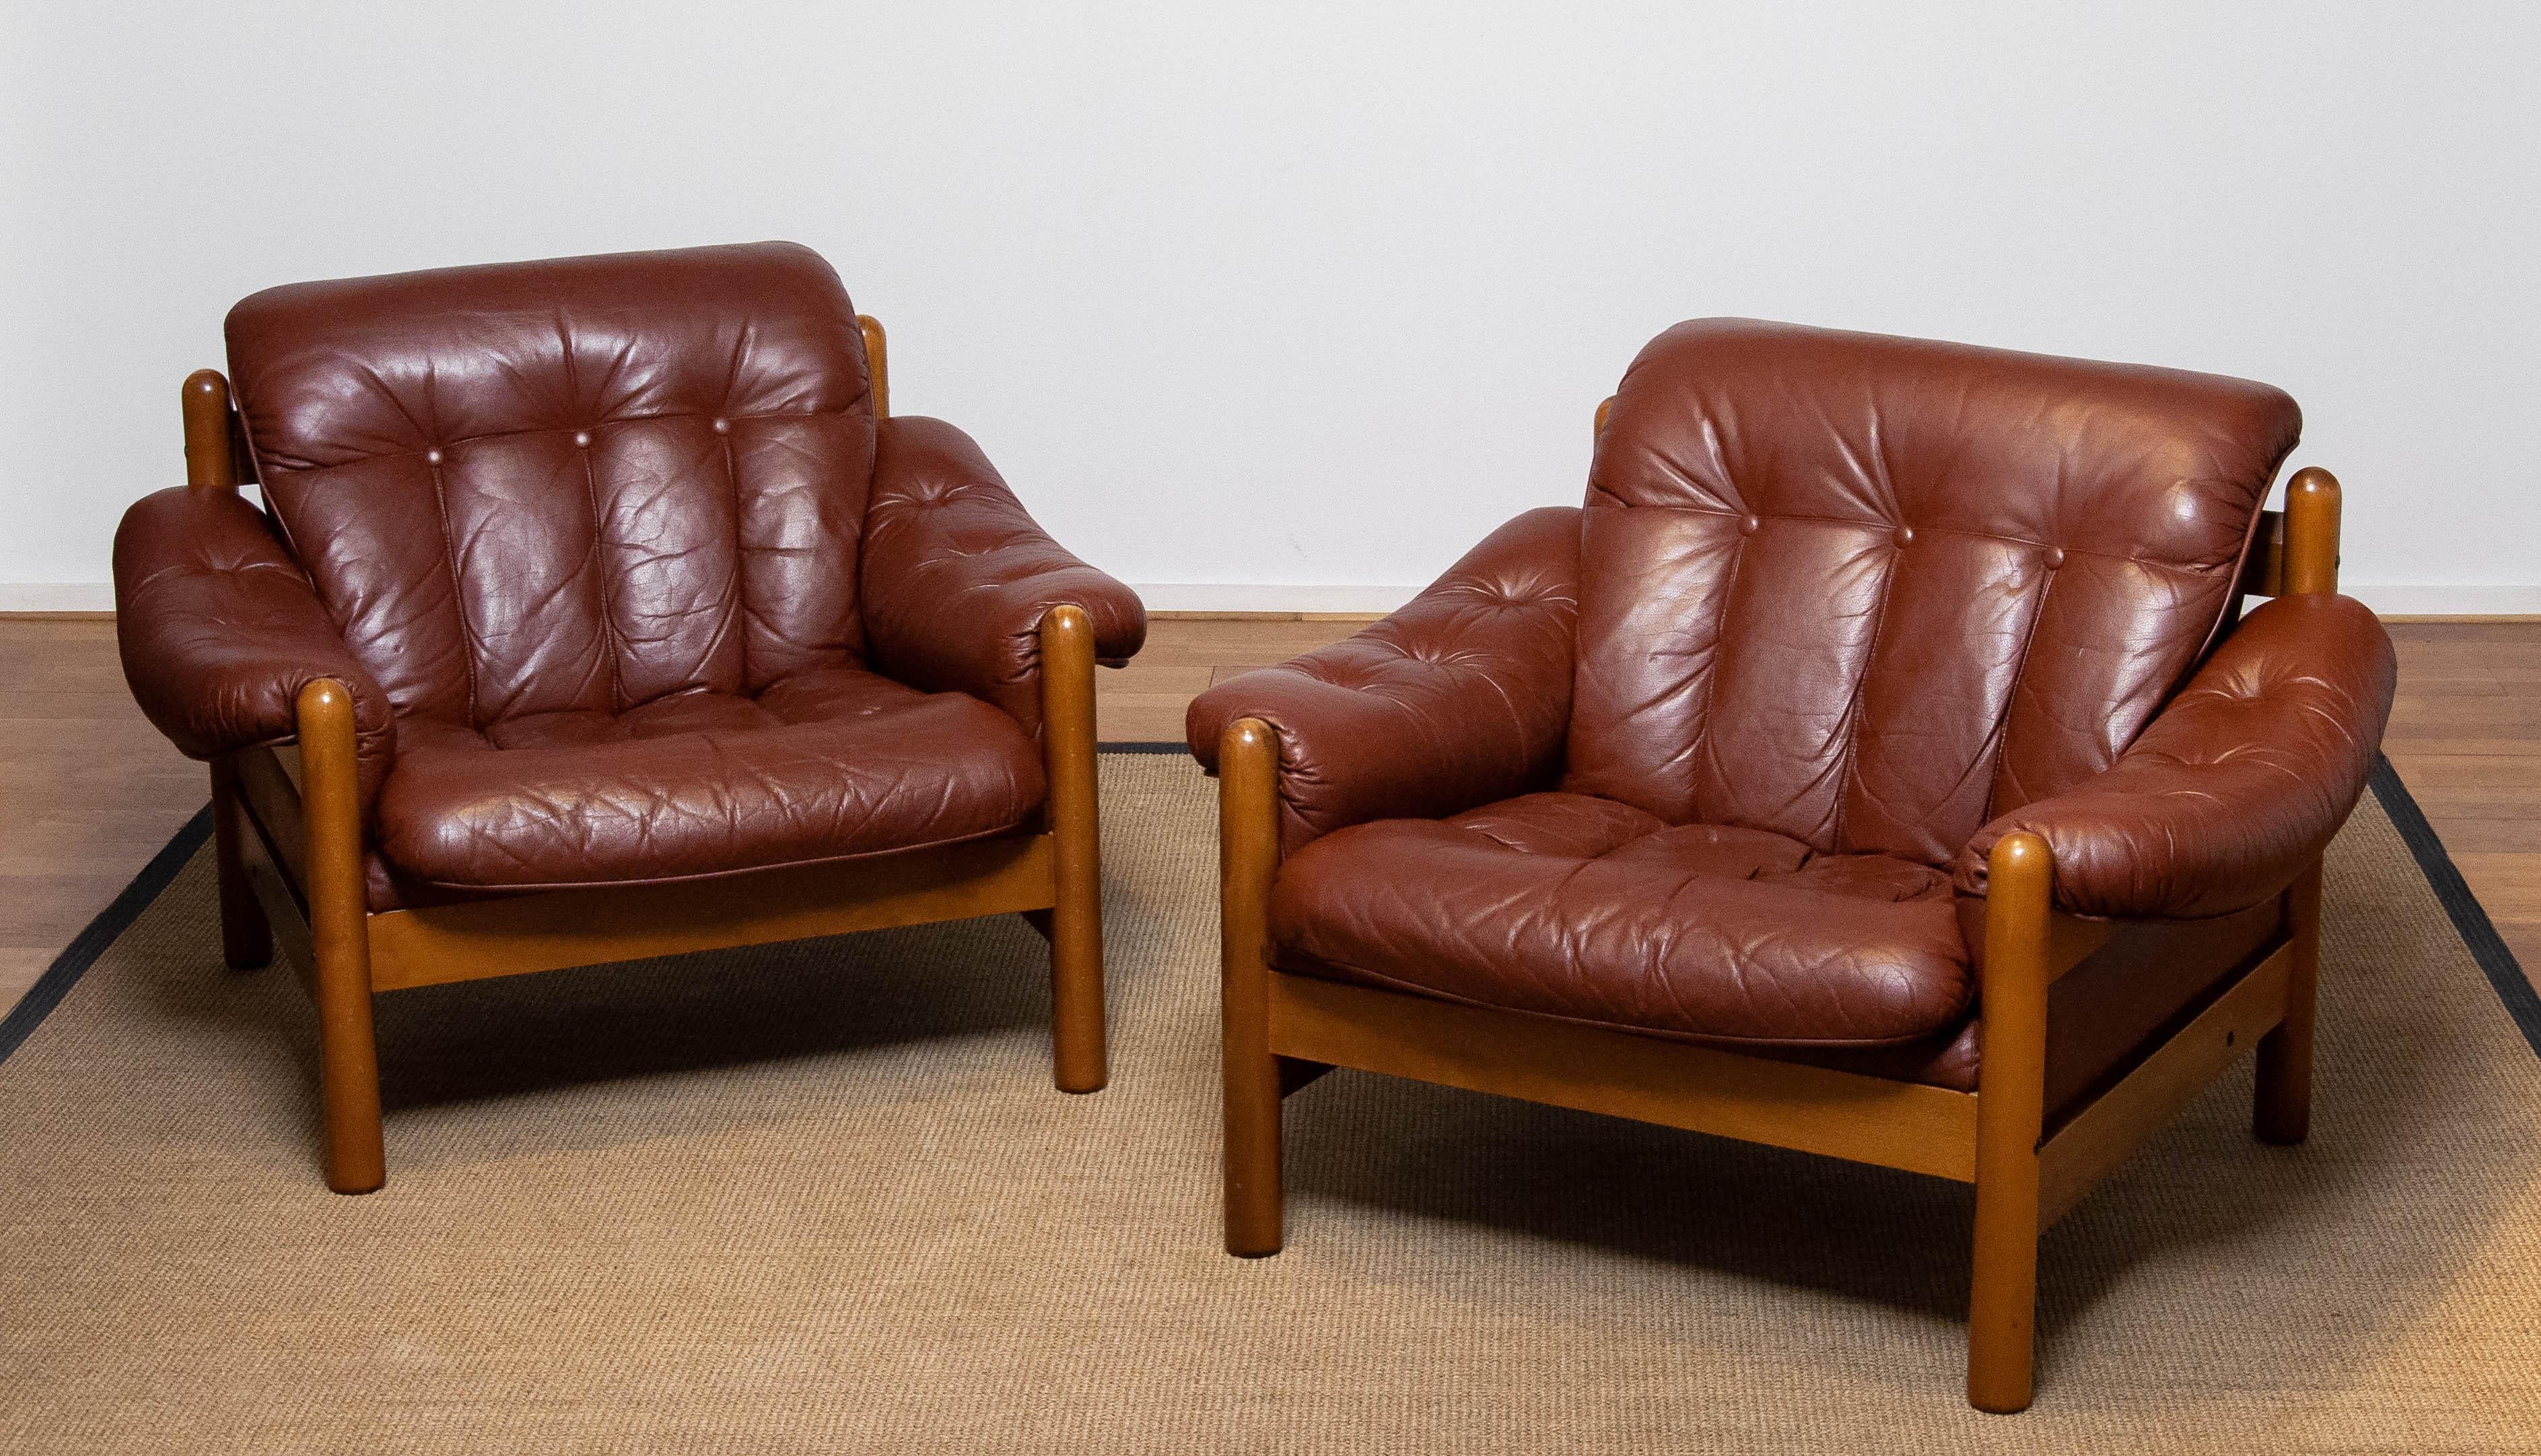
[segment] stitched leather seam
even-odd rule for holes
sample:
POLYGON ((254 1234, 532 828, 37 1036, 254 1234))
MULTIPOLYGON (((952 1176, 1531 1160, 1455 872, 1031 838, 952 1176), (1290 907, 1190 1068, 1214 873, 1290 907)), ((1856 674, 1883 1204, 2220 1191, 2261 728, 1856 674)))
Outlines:
POLYGON ((589 448, 579 450, 586 484, 586 498, 593 517, 593 568, 598 584, 601 647, 607 657, 610 677, 610 711, 617 714, 624 700, 620 661, 613 622, 608 553, 602 548, 605 527, 597 492, 596 469, 592 465, 589 448))
POLYGON ((1875 610, 1872 635, 1864 653, 1862 670, 1854 685, 1842 718, 1846 734, 1841 763, 1836 778, 1836 799, 1830 835, 1830 849, 1840 851, 1845 847, 1844 829, 1848 782, 1852 778, 1857 764, 1860 733, 1856 721, 1860 701, 1877 661, 1877 652, 1884 635, 1885 615, 1893 595, 1897 577, 1903 570, 1902 547, 1891 556, 1889 571, 1883 581, 1878 605, 1875 610))
POLYGON ((2054 587, 2061 574, 2061 568, 2052 565, 2047 568, 2047 579, 2040 592, 2040 599, 2023 641, 2021 657, 2014 671, 2001 712, 1994 728, 1994 771, 1990 771, 1987 798, 1980 820, 1981 827, 1996 818, 1996 800, 2000 777, 1999 765, 2008 748, 2009 719, 2014 713, 2025 676, 2027 662, 2034 649, 2035 641, 2043 629, 2054 587))
MULTIPOLYGON (((1860 739, 1859 707, 1872 673, 1876 671, 1878 649, 1884 637, 1885 615, 1904 564, 1902 548, 1893 547, 1874 614, 1872 632, 1862 658, 1862 666, 1839 722, 1845 735, 1836 779, 1829 842, 1831 851, 1844 850, 1848 788, 1857 769, 1860 739)), ((1874 412, 1869 419, 1868 457, 1878 465, 1876 470, 1868 469, 1849 437, 1839 430, 1834 439, 1861 480, 1872 485, 1881 498, 1871 503, 1885 507, 1895 529, 1907 525, 1888 463, 1880 413, 1874 412)), ((1816 857, 1813 849, 1802 864, 1816 857)))
MULTIPOLYGON (((1966 1024, 1974 1007, 1973 994, 1964 994, 1955 1018, 1929 1031, 1879 1039, 1820 1039, 1744 1037, 1733 1034, 1684 1032, 1533 1009, 1507 1006, 1414 983, 1350 962, 1313 952, 1299 951, 1301 955, 1402 992, 1455 1004, 1681 1043, 1726 1047, 1753 1046, 1798 1050, 1821 1049, 1874 1049, 1918 1045, 1966 1024)), ((1281 969, 1280 975, 1307 974, 1281 969)), ((1963 973, 1972 970, 1962 963, 1963 973)))
MULTIPOLYGON (((743 525, 743 497, 731 442, 731 413, 719 413, 711 418, 732 489, 734 542, 733 573, 716 637, 698 663, 699 675, 705 674, 714 647, 733 626, 748 597, 743 583, 749 556, 743 525)), ((730 403, 756 340, 757 322, 745 321, 733 346, 720 402, 730 403)), ((739 680, 745 692, 752 681, 749 658, 749 632, 745 624, 741 634, 739 680)), ((870 403, 870 377, 858 400, 870 403)), ((859 356, 865 350, 860 325, 857 341, 859 356)), ((877 432, 876 451, 878 457, 879 439, 877 432)))
MULTIPOLYGON (((610 672, 610 709, 614 715, 623 699, 621 667, 612 628, 609 557, 603 546, 605 526, 598 499, 596 470, 590 458, 596 425, 577 428, 575 442, 585 477, 586 499, 593 516, 592 562, 598 583, 600 639, 610 672)), ((555 318, 560 362, 569 396, 579 403, 582 397, 570 325, 560 310, 555 318)))
POLYGON ((393 873, 411 883, 438 890, 501 899, 512 894, 544 893, 665 885, 736 878, 747 875, 860 861, 1007 837, 1041 833, 1023 829, 1035 821, 1030 813, 1014 823, 959 836, 926 839, 889 847, 734 868, 631 880, 597 880, 496 885, 438 880, 401 871, 382 852, 393 873))
MULTIPOLYGON (((1713 689, 1725 666, 1725 647, 1728 642, 1727 621, 1736 587, 1743 575, 1744 559, 1754 536, 1742 534, 1734 551, 1728 575, 1722 586, 1719 611, 1713 624, 1711 671, 1703 674, 1700 685, 1700 701, 1695 705, 1696 737, 1694 752, 1698 757, 1695 779, 1688 787, 1699 796, 1702 766, 1710 761, 1712 740, 1708 730, 1713 689)), ((1688 806, 1696 822, 1704 818, 1699 803, 1688 806)), ((1706 512, 1725 516, 1729 513, 1706 512)))
MULTIPOLYGON (((746 615, 745 573, 750 552, 745 544, 743 491, 732 447, 729 427, 718 432, 726 472, 732 487, 735 549, 732 580, 724 602, 723 622, 718 634, 730 631, 737 617, 746 615)), ((740 683, 746 688, 753 681, 749 658, 750 632, 745 628, 741 635, 740 683)), ((731 416, 715 416, 728 426, 731 416)))
POLYGON ((477 696, 475 659, 479 646, 466 612, 456 537, 449 516, 441 463, 427 460, 445 542, 445 563, 449 571, 454 614, 459 625, 463 648, 463 663, 466 679, 468 720, 472 729, 477 724, 477 696))

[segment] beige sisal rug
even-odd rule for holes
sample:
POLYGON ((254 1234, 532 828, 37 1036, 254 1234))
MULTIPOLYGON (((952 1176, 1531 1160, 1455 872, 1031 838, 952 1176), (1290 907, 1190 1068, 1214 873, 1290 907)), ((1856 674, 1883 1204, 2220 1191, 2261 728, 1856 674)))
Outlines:
POLYGON ((2382 809, 2369 798, 2332 854, 2318 1109, 2310 1146, 2271 1150, 2247 1135, 2247 1063, 2051 1233, 2044 1248, 2041 1387, 2028 1416, 1981 1418, 1960 1402, 1967 1198, 1957 1186, 1359 1074, 1336 1074, 1291 1103, 1289 1252, 1262 1263, 1224 1257, 1215 1222, 1213 795, 1185 758, 1108 755, 1104 764, 1116 1080, 1091 1099, 1049 1088, 1042 943, 1013 919, 395 994, 380 1003, 391 1184, 372 1198, 330 1197, 314 1172, 311 1016, 287 972, 229 975, 218 966, 208 855, 187 862, 0 1068, 0 1450, 31 1452, 1500 1452, 2541 1451, 2541 1064, 2382 809))

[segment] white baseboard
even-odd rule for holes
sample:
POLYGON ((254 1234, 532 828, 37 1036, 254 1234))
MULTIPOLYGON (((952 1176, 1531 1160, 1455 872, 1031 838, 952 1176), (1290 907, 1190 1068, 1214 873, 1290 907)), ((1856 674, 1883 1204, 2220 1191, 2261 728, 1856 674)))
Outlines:
POLYGON ((1406 603, 1422 588, 1418 585, 1346 585, 1132 583, 1145 607, 1151 612, 1390 613, 1406 603))
POLYGON ((0 613, 29 613, 110 612, 114 606, 112 585, 100 583, 0 583, 0 613))
MULTIPOLYGON (((1147 583, 1134 586, 1149 610, 1162 612, 1265 612, 1384 613, 1398 609, 1420 589, 1416 585, 1236 584, 1147 583)), ((2470 585, 2350 582, 2343 589, 2384 616, 2541 616, 2541 585, 2470 585)), ((111 611, 114 595, 109 582, 0 583, 0 614, 111 611)))
POLYGON ((2341 589, 2384 617, 2429 616, 2541 616, 2541 585, 2470 585, 2342 582, 2341 589))

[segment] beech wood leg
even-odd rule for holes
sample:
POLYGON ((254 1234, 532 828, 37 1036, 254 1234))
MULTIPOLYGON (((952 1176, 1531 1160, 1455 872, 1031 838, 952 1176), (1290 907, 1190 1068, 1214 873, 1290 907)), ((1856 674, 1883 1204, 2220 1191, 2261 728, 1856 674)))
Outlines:
POLYGON ((1990 859, 1981 989, 1980 1056, 1975 1216, 1967 1378, 1968 1400, 1979 1410, 2007 1415, 2027 1408, 2032 1398, 2040 1178, 2038 1148, 2042 1131, 2052 860, 2042 837, 2016 832, 1996 842, 1990 859))
POLYGON ((269 963, 274 952, 270 927, 249 878, 244 858, 247 836, 254 832, 248 824, 235 764, 225 758, 210 765, 211 796, 219 910, 225 963, 234 970, 257 969, 269 963))
POLYGON ((2315 862, 2284 892, 2289 946, 2286 1013, 2280 1024, 2261 1039, 2257 1048, 2253 1128, 2259 1139, 2276 1144, 2298 1144, 2307 1137, 2310 1114, 2315 1011, 2320 936, 2321 868, 2315 862))
MULTIPOLYGON (((2309 1126, 2318 965, 2321 867, 2316 861, 2286 890, 2285 906, 2290 946, 2286 1014, 2279 1026, 2261 1039, 2257 1052, 2253 1126, 2256 1136, 2269 1143, 2293 1144, 2305 1140, 2309 1126)), ((2286 490, 2284 591, 2288 594, 2328 593, 2337 590, 2343 493, 2339 480, 2327 471, 2312 466, 2294 473, 2286 490)))
POLYGON ((1054 843, 1054 902, 1046 927, 1052 944, 1053 1074, 1058 1089, 1077 1094, 1100 1091, 1108 1081, 1099 843, 1093 628, 1081 608, 1063 605, 1050 610, 1041 622, 1043 731, 1050 822, 1054 843))
POLYGON ((323 678, 306 686, 297 699, 311 937, 319 1020, 327 1184, 338 1194, 364 1194, 384 1186, 385 1170, 361 843, 361 818, 352 698, 344 686, 323 678))
POLYGON ((1270 729, 1257 719, 1241 719, 1223 730, 1219 761, 1220 793, 1225 1240, 1228 1253, 1243 1257, 1272 1256, 1282 1248, 1281 1124, 1282 1066, 1270 1048, 1267 906, 1278 859, 1275 806, 1276 742, 1270 729))

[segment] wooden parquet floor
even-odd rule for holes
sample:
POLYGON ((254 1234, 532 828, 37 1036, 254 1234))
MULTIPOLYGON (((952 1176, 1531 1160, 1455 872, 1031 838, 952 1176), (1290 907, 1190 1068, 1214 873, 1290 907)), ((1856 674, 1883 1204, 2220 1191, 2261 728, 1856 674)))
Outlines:
MULTIPOLYGON (((177 754, 142 718, 124 687, 109 622, 96 619, 0 619, 0 672, 18 687, 0 717, 0 812, 16 829, 0 846, 0 1007, 6 1007, 206 799, 204 769, 177 754)), ((2541 966, 2541 622, 2394 623, 2402 664, 2399 697, 2384 748, 2528 974, 2541 966)), ((1357 630, 1349 620, 1175 620, 1154 622, 1147 649, 1125 670, 1099 675, 1101 726, 1106 742, 1180 741, 1185 703, 1224 670, 1276 661, 1357 630)))

